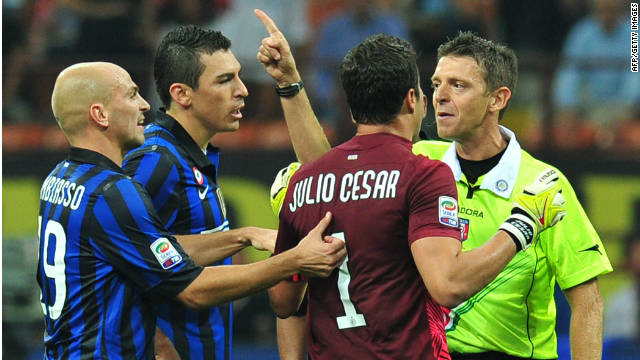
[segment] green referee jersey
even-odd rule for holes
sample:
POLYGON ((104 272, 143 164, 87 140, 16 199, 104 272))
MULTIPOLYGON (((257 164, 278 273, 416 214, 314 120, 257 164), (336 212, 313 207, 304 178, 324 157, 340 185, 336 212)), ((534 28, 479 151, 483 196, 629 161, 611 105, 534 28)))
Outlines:
MULTIPOLYGON (((554 287, 556 280, 562 289, 573 287, 599 275, 611 272, 612 268, 600 239, 586 215, 566 177, 560 173, 560 178, 566 203, 567 216, 556 226, 540 234, 536 245, 518 253, 498 276, 486 287, 451 311, 447 329, 447 336, 450 352, 475 353, 490 351, 497 351, 520 357, 539 359, 557 359, 557 344, 555 331, 556 309, 554 299, 554 287)), ((463 252, 480 246, 494 235, 500 225, 510 213, 515 196, 543 170, 551 166, 536 159, 522 149, 511 131, 501 126, 501 131, 509 137, 510 141, 504 154, 497 165, 473 184, 468 183, 461 169, 455 150, 455 143, 432 141, 421 141, 414 144, 412 152, 443 161, 449 165, 456 179, 459 199, 459 214, 463 252)))

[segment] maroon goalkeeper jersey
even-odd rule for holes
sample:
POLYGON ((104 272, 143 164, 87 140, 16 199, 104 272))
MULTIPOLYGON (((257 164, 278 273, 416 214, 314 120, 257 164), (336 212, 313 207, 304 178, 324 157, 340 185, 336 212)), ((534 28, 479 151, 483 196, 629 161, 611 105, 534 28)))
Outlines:
POLYGON ((426 237, 440 236, 460 238, 457 214, 457 192, 451 169, 444 163, 412 154, 410 141, 386 132, 355 137, 330 151, 318 160, 301 167, 292 177, 281 212, 276 254, 292 248, 313 228, 328 210, 334 214, 327 233, 345 240, 348 257, 327 279, 314 278, 309 280, 308 295, 307 341, 311 359, 449 359, 444 329, 444 315, 440 307, 430 296, 415 265, 410 249, 411 242, 426 237))

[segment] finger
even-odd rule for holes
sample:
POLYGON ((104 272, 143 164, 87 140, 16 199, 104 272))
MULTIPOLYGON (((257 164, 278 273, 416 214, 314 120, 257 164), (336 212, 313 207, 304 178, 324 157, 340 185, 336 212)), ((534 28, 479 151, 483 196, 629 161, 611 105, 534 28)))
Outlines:
POLYGON ((259 9, 254 9, 254 12, 256 15, 262 22, 269 33, 269 34, 273 34, 279 32, 279 30, 276 25, 275 23, 266 13, 259 9))
POLYGON ((257 56, 258 61, 264 64, 269 64, 272 60, 272 58, 261 53, 258 53, 257 56))
POLYGON ((272 58, 278 62, 281 58, 280 50, 284 47, 282 47, 282 42, 278 40, 271 37, 263 39, 260 49, 264 49, 264 51, 267 51, 272 58))
POLYGON ((265 56, 269 57, 274 60, 278 61, 281 59, 281 55, 277 46, 273 46, 271 42, 269 42, 263 41, 263 45, 260 46, 259 51, 261 53, 265 56))
POLYGON ((320 234, 320 235, 323 234, 331 221, 332 216, 331 212, 327 212, 325 215, 319 222, 310 232, 316 232, 320 234))

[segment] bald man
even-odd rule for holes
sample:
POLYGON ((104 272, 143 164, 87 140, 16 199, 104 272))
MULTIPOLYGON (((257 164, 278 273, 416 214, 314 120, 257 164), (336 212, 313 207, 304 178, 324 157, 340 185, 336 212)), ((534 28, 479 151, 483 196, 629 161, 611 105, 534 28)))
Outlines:
POLYGON ((56 81, 52 96, 52 111, 71 145, 69 157, 57 165, 45 180, 40 191, 38 280, 45 323, 45 359, 154 359, 152 340, 155 327, 154 302, 160 299, 174 298, 193 308, 209 307, 257 292, 297 273, 326 277, 346 256, 343 242, 322 234, 331 220, 328 213, 294 250, 253 264, 233 266, 203 267, 197 264, 208 263, 225 251, 225 246, 211 245, 211 234, 180 236, 180 242, 163 227, 144 188, 122 172, 121 165, 126 151, 144 142, 142 122, 149 105, 138 93, 138 88, 126 71, 115 64, 97 62, 76 64, 62 71, 56 81))

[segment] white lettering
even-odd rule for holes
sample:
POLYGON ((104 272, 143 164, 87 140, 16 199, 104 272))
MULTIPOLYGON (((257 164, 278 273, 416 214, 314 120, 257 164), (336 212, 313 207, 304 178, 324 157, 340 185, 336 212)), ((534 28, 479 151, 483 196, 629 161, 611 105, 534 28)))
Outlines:
POLYGON ((385 191, 385 187, 387 182, 388 174, 388 172, 383 170, 384 171, 379 172, 377 175, 372 198, 376 199, 379 198, 384 198, 385 191))
POLYGON ((401 173, 397 170, 392 170, 390 173, 389 179, 387 185, 387 189, 385 194, 385 198, 395 198, 396 196, 396 187, 400 174, 401 173))
POLYGON ((40 200, 59 205, 61 204, 65 207, 69 207, 73 210, 76 210, 80 205, 85 189, 84 185, 78 185, 74 182, 64 179, 58 178, 50 175, 44 182, 40 194, 40 200))
MULTIPOLYGON (((382 199, 395 198, 397 195, 397 186, 401 174, 399 170, 382 170, 378 172, 370 169, 368 170, 359 170, 353 173, 345 173, 340 180, 339 193, 338 200, 343 203, 367 199, 382 199)), ((294 186, 292 199, 288 205, 288 209, 293 213, 305 205, 313 205, 323 203, 328 203, 333 202, 337 188, 337 176, 333 173, 322 173, 317 175, 317 181, 314 181, 314 176, 310 176, 300 180, 290 186, 294 186)))
POLYGON ((311 188, 313 184, 313 175, 305 180, 307 184, 306 188, 305 203, 306 204, 311 205, 315 204, 315 203, 314 199, 311 199, 310 196, 311 192, 311 188))
POLYGON ((348 187, 350 188, 353 184, 353 174, 349 173, 346 173, 343 177, 342 179, 340 193, 340 201, 342 202, 346 202, 349 200, 351 192, 346 188, 348 187))
POLYGON ((332 201, 334 196, 335 188, 336 177, 334 173, 330 173, 325 175, 323 183, 322 197, 322 201, 326 203, 328 203, 332 201))

